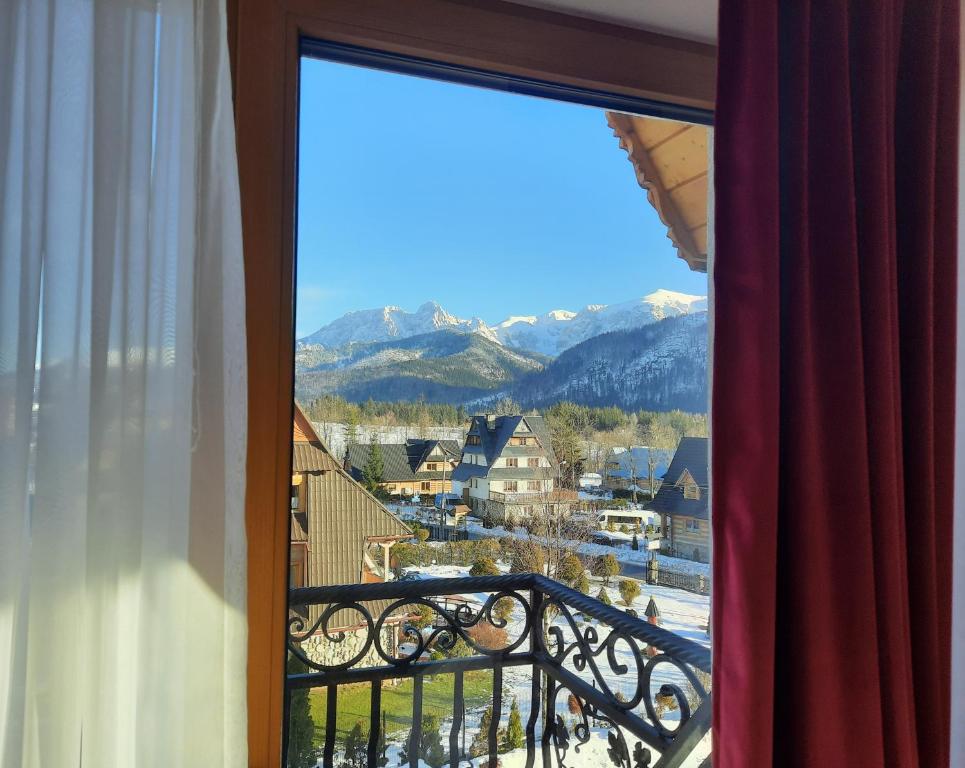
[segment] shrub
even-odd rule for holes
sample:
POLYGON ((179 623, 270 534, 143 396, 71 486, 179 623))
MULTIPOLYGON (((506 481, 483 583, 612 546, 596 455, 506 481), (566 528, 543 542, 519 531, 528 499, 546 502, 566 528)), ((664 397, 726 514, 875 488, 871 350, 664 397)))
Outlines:
POLYGON ((608 595, 605 587, 601 587, 601 588, 597 596, 598 600, 606 605, 612 605, 612 602, 608 595))
POLYGON ((415 534, 417 538, 420 543, 424 543, 429 537, 429 530, 420 526, 419 528, 415 530, 415 534))
POLYGON ((581 571, 573 586, 578 591, 584 594, 589 594, 590 585, 585 571, 581 571))
POLYGON ((543 547, 533 542, 528 542, 513 547, 510 565, 510 573, 535 573, 542 574, 545 570, 546 555, 543 547))
POLYGON ((483 648, 490 649, 499 649, 504 648, 509 644, 507 632, 504 628, 497 627, 487 621, 482 621, 467 630, 468 634, 477 645, 483 648))
POLYGON ((593 575, 603 579, 604 585, 608 585, 611 578, 619 573, 620 569, 618 562, 613 554, 607 554, 599 558, 594 562, 592 571, 593 575))
POLYGON ((411 625, 419 629, 427 627, 434 621, 435 613, 429 606, 421 604, 417 604, 414 606, 417 617, 411 621, 411 625))
POLYGON ((499 575, 500 572, 495 562, 490 557, 479 557, 473 564, 469 571, 470 576, 484 576, 499 575))
POLYGON ((420 551, 418 546, 410 543, 401 542, 393 546, 391 551, 396 567, 403 568, 417 564, 420 560, 420 551))
POLYGON ((501 621, 508 621, 511 617, 515 602, 513 599, 504 597, 497 601, 493 607, 493 614, 495 618, 501 621))
POLYGON ((631 606, 634 601, 640 594, 640 587, 638 582, 632 579, 622 579, 619 584, 619 591, 625 605, 631 606))
POLYGON ((564 556, 559 565, 557 571, 557 576, 558 580, 570 585, 574 584, 580 575, 584 572, 583 564, 579 557, 575 554, 571 552, 564 556))

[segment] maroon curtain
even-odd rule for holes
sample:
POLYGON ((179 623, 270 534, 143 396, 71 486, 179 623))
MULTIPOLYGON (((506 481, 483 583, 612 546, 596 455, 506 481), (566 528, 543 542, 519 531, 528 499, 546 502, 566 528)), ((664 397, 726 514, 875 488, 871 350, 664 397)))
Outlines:
POLYGON ((958 3, 947 0, 721 0, 715 148, 715 317, 712 470, 714 555, 714 768, 936 766, 948 765, 956 251, 958 60, 958 3))

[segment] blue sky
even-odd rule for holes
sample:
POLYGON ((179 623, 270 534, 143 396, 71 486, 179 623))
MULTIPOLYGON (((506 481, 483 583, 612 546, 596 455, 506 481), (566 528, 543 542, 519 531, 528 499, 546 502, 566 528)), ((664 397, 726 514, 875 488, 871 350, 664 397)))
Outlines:
POLYGON ((659 288, 706 294, 706 276, 692 271, 678 257, 601 110, 304 58, 301 73, 296 331, 302 337, 349 311, 393 304, 411 310, 432 299, 454 314, 495 323, 509 316, 627 301, 659 288))

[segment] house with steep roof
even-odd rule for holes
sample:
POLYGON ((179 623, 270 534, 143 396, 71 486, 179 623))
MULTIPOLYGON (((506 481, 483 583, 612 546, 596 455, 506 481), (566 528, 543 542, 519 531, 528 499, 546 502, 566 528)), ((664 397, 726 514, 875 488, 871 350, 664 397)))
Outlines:
POLYGON ((710 557, 710 528, 708 496, 708 439, 701 437, 683 437, 680 442, 658 492, 648 507, 662 516, 665 534, 661 547, 665 553, 707 563, 710 557))
POLYGON ((476 516, 502 521, 508 518, 519 520, 537 513, 552 514, 566 514, 577 497, 576 492, 559 488, 559 465, 553 449, 549 430, 541 416, 497 415, 475 415, 468 430, 460 461, 453 472, 453 491, 460 494, 476 516))
POLYGON ((653 487, 653 495, 659 490, 661 479, 668 469, 667 460, 670 452, 646 446, 619 446, 611 449, 605 458, 603 483, 605 487, 614 490, 635 490, 647 495, 653 487))
MULTIPOLYGON (((290 532, 290 587, 318 586, 380 582, 389 578, 390 550, 395 543, 411 538, 413 532, 353 478, 332 455, 296 403, 293 424, 290 532)), ((323 637, 309 638, 300 645, 309 656, 323 647, 326 653, 350 659, 366 636, 360 613, 344 610, 337 612, 327 626, 328 631, 346 631, 346 643, 340 646, 326 643, 323 637)), ((305 618, 309 627, 319 619, 323 607, 314 605, 305 618)), ((391 601, 376 601, 368 606, 374 616, 384 612, 391 601)), ((395 629, 386 628, 385 647, 395 646, 395 629)), ((396 625, 403 617, 386 624, 396 625)), ((325 663, 330 663, 334 657, 326 656, 325 663)))
MULTIPOLYGON (((405 496, 447 493, 452 492, 452 473, 459 461, 460 447, 457 440, 410 439, 402 443, 379 443, 383 459, 383 481, 378 485, 390 495, 405 496)), ((345 467, 356 481, 362 482, 364 469, 370 457, 371 445, 362 443, 349 444, 346 452, 345 467)))

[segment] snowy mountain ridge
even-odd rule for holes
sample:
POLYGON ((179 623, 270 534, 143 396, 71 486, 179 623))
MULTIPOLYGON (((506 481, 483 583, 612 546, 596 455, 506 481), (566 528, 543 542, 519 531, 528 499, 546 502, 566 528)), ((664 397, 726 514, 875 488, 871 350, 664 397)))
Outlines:
POLYGON ((339 348, 349 344, 396 340, 441 330, 449 330, 475 333, 503 345, 554 357, 589 338, 612 331, 633 329, 667 318, 701 312, 707 309, 707 296, 697 296, 663 289, 659 289, 641 298, 610 305, 592 304, 577 312, 563 309, 552 310, 541 315, 515 315, 491 326, 478 317, 463 319, 448 312, 437 301, 426 302, 413 313, 393 305, 380 308, 350 312, 298 341, 300 346, 320 346, 328 349, 339 348))

